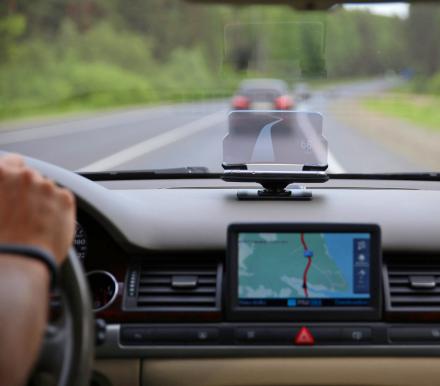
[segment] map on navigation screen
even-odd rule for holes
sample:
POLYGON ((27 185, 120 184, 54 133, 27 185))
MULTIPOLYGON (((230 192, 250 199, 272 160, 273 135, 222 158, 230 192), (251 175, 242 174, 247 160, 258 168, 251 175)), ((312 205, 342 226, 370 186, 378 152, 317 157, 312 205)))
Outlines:
POLYGON ((238 291, 239 305, 244 306, 282 307, 323 306, 362 306, 369 305, 370 297, 370 233, 285 233, 249 233, 239 233, 238 262, 238 291))

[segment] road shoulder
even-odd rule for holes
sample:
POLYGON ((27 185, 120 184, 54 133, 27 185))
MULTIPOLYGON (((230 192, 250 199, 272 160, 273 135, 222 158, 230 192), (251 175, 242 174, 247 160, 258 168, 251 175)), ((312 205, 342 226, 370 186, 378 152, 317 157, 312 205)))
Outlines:
POLYGON ((356 130, 361 132, 391 150, 426 168, 425 170, 440 170, 440 134, 429 129, 417 126, 402 119, 391 117, 381 113, 371 111, 363 105, 361 97, 352 99, 345 98, 329 103, 329 110, 337 116, 340 121, 356 130))

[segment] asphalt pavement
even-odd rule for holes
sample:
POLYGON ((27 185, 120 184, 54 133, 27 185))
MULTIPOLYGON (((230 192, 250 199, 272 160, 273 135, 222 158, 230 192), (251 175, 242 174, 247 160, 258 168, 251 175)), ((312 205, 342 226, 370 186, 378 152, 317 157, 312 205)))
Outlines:
MULTIPOLYGON (((229 101, 223 100, 108 111, 80 116, 72 116, 43 121, 39 120, 16 123, 4 123, 0 125, 0 150, 16 152, 53 163, 71 170, 94 171, 108 170, 168 168, 186 166, 205 166, 214 172, 221 171, 222 153, 222 142, 227 130, 227 116, 229 101)), ((313 92, 312 97, 308 100, 299 104, 297 109, 320 112, 324 116, 324 134, 329 143, 329 171, 334 172, 415 171, 420 170, 420 166, 383 146, 379 138, 372 138, 345 125, 338 115, 330 109, 332 101, 359 97, 379 93, 395 84, 395 79, 379 79, 336 86, 313 92)))

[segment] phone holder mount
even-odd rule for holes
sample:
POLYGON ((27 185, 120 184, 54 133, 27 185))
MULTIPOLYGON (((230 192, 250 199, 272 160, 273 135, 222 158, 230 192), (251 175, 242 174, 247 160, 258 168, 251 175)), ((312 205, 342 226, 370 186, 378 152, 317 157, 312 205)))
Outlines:
POLYGON ((329 178, 326 172, 322 170, 306 170, 290 172, 288 171, 256 171, 248 170, 246 165, 243 165, 239 168, 230 169, 224 165, 222 166, 226 169, 221 178, 225 181, 230 182, 251 182, 259 184, 264 188, 260 190, 239 190, 236 197, 240 200, 312 200, 312 192, 304 186, 298 185, 293 185, 291 189, 286 189, 289 185, 297 183, 322 183, 328 181, 329 178))
POLYGON ((228 115, 228 131, 223 140, 223 161, 222 165, 225 171, 221 178, 225 181, 232 182, 248 182, 262 184, 263 190, 248 190, 238 191, 237 196, 239 200, 308 200, 312 199, 312 193, 303 186, 296 185, 287 190, 288 185, 296 183, 320 183, 328 181, 328 176, 325 171, 327 167, 328 143, 323 134, 323 118, 320 113, 304 111, 262 110, 233 110, 228 115))

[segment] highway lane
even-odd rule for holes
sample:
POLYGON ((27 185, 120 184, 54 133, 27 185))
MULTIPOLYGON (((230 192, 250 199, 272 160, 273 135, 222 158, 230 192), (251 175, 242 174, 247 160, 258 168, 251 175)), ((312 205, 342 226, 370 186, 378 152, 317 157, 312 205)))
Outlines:
MULTIPOLYGON (((79 118, 68 118, 50 123, 39 123, 34 126, 30 123, 15 127, 4 124, 0 126, 0 149, 17 152, 50 162, 72 170, 143 169, 149 169, 185 166, 206 166, 212 171, 221 171, 222 140, 226 132, 228 101, 211 101, 175 105, 141 108, 109 112, 103 112, 79 118)), ((330 109, 331 103, 333 99, 353 98, 378 92, 391 86, 392 82, 384 80, 378 80, 338 86, 322 91, 315 92, 312 98, 305 103, 298 105, 301 110, 320 111, 324 117, 324 133, 329 142, 330 154, 329 163, 331 172, 411 171, 420 170, 420 165, 415 164, 381 145, 380 139, 371 139, 343 124, 337 114, 330 109)))
MULTIPOLYGON (((0 133, 0 149, 7 151, 13 151, 50 162, 72 170, 80 169, 94 162, 147 139, 156 137, 174 128, 193 122, 203 116, 211 114, 226 108, 227 104, 223 102, 206 102, 195 104, 184 104, 177 106, 167 106, 143 108, 109 113, 105 112, 97 114, 94 116, 75 119, 70 118, 64 122, 58 121, 54 123, 32 127, 32 124, 26 124, 9 132, 5 126, 0 133)), ((162 167, 159 164, 148 166, 139 161, 136 168, 151 168, 162 167)))

